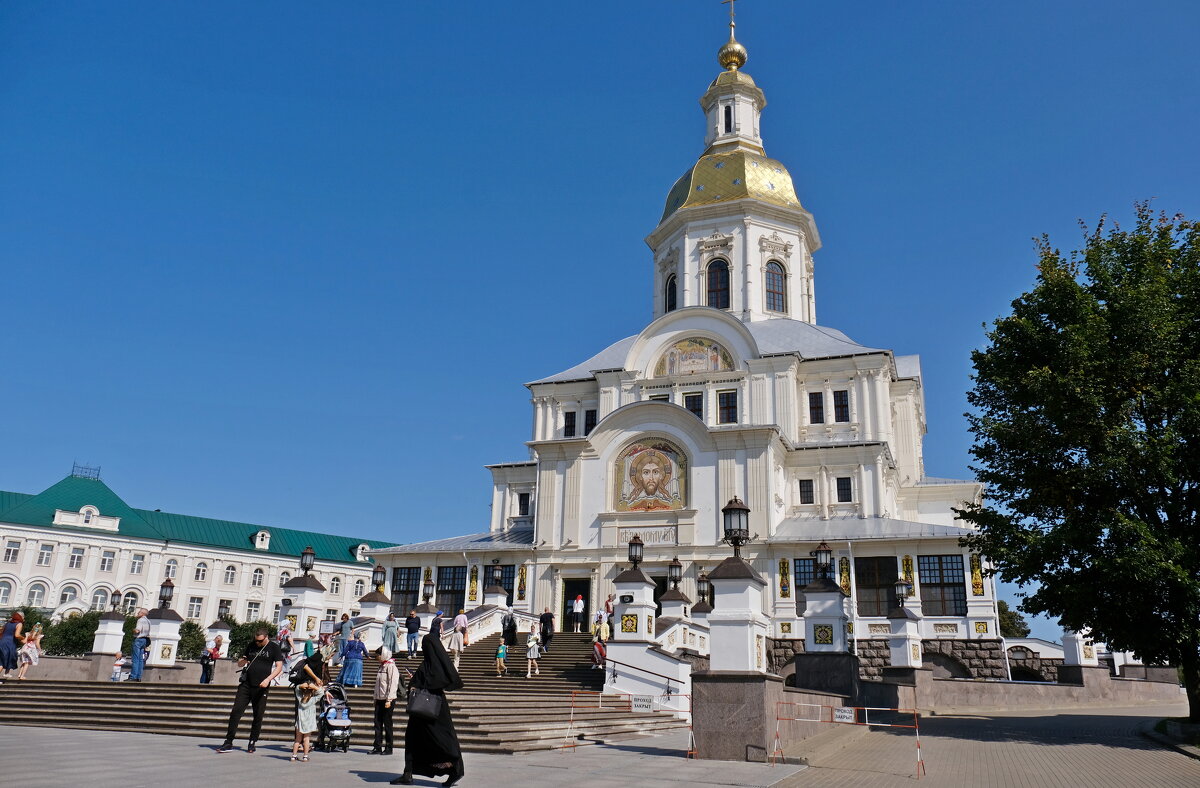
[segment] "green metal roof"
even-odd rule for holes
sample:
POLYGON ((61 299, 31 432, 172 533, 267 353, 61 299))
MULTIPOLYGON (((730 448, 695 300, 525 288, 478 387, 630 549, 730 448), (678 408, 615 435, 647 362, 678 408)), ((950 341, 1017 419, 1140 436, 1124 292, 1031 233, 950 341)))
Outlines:
POLYGON ((222 548, 251 553, 298 556, 306 546, 312 545, 318 560, 355 564, 357 545, 365 543, 373 548, 392 547, 395 543, 385 542, 230 521, 132 508, 100 480, 70 476, 36 495, 0 491, 0 521, 82 533, 105 533, 100 529, 53 525, 56 510, 78 511, 85 505, 94 505, 102 516, 121 517, 117 533, 128 537, 222 548), (270 533, 270 549, 260 550, 254 547, 255 534, 264 529, 270 533))

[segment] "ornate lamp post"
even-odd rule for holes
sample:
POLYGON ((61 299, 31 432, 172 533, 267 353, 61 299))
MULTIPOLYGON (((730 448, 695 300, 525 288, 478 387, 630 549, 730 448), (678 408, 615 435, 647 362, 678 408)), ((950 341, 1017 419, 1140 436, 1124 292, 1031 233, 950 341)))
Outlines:
POLYGON ((697 578, 697 589, 701 602, 711 604, 711 585, 707 573, 700 573, 697 578))
POLYGON ((493 566, 493 584, 497 586, 501 586, 502 580, 502 569, 498 566, 493 566))
POLYGON ((674 590, 678 590, 679 585, 682 579, 683 565, 676 556, 668 565, 668 579, 674 590))
POLYGON ((300 558, 300 567, 305 576, 313 569, 315 562, 315 552, 311 546, 307 546, 301 553, 300 558))
POLYGON ((634 535, 628 544, 628 558, 634 569, 637 569, 638 565, 642 562, 644 553, 644 546, 643 542, 638 535, 634 535))
POLYGON ((825 579, 829 578, 829 572, 832 561, 832 552, 829 546, 823 540, 815 550, 811 551, 810 554, 814 559, 820 578, 825 579))
POLYGON ((899 577, 894 584, 894 588, 896 595, 898 608, 904 609, 905 599, 909 594, 911 586, 903 577, 899 577))
POLYGON ((422 591, 424 604, 428 605, 434 594, 435 589, 432 581, 426 581, 423 585, 422 591))
POLYGON ((724 518, 724 540, 734 548, 734 556, 740 558, 740 550, 742 546, 750 541, 749 527, 748 523, 750 508, 736 496, 726 504, 722 511, 724 518))
POLYGON ((174 583, 170 578, 166 578, 160 587, 159 600, 159 605, 160 609, 168 609, 174 594, 174 583))
POLYGON ((372 572, 371 581, 376 590, 382 593, 384 585, 386 581, 386 570, 382 565, 376 564, 372 572))

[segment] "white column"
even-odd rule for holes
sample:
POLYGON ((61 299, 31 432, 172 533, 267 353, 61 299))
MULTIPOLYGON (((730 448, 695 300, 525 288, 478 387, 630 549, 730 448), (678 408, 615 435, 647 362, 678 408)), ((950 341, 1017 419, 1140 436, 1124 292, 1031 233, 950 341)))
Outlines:
POLYGON ((110 611, 102 614, 93 641, 92 652, 98 654, 113 655, 120 651, 124 635, 123 629, 125 621, 125 616, 117 612, 110 611))
POLYGON ((150 638, 149 655, 146 662, 147 667, 170 667, 175 664, 180 636, 179 630, 183 620, 181 616, 170 608, 156 608, 148 613, 150 628, 150 638))
POLYGON ((768 619, 763 613, 763 593, 768 583, 743 558, 729 557, 708 575, 716 603, 708 616, 710 631, 710 667, 712 671, 766 672, 766 639, 768 631, 768 619))
MULTIPOLYGON (((846 624, 848 620, 845 607, 846 596, 838 584, 828 578, 818 578, 804 588, 807 605, 804 614, 805 652, 847 652, 846 624)), ((836 571, 836 566, 830 571, 836 571)))
POLYGON ((1071 632, 1065 633, 1062 640, 1064 651, 1064 665, 1097 667, 1099 663, 1096 649, 1090 635, 1090 629, 1079 632, 1071 632))
POLYGON ((888 615, 890 628, 889 647, 891 667, 908 667, 917 668, 923 665, 922 659, 920 629, 920 616, 911 608, 894 608, 888 615))

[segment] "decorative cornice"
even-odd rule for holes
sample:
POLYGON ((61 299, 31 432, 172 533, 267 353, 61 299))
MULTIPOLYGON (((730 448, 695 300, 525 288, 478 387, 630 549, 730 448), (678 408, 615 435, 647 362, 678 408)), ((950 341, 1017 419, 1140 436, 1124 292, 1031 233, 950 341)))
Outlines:
POLYGON ((773 232, 770 236, 760 236, 759 241, 759 245, 760 251, 767 255, 782 256, 785 260, 790 259, 793 246, 791 242, 785 241, 777 232, 773 232))
POLYGON ((715 230, 712 235, 701 239, 697 241, 697 248, 703 261, 711 257, 732 252, 733 244, 733 234, 725 235, 715 230))

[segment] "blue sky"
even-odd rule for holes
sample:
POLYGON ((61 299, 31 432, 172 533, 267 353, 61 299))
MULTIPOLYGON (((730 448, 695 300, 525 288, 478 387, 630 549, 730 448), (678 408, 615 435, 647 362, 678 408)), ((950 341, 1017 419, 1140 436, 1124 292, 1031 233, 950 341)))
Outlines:
MULTIPOLYGON (((486 528, 490 463, 525 459, 531 419, 525 382, 566 368, 643 326, 650 314, 650 258, 643 240, 657 222, 667 190, 702 150, 701 93, 718 71, 714 55, 726 36, 724 9, 716 0, 654 3, 138 3, 0 3, 0 249, 4 435, 0 488, 36 493, 66 474, 75 460, 102 465, 105 480, 133 506, 407 541, 486 528)), ((1130 216, 1135 199, 1198 217, 1200 74, 1194 41, 1200 10, 1195 3, 1018 2, 987 5, 948 2, 831 4, 749 0, 739 4, 739 38, 751 52, 747 69, 769 97, 762 127, 769 155, 786 162, 826 244, 816 257, 818 319, 863 343, 922 355, 929 414, 925 464, 929 475, 966 476, 969 442, 963 419, 971 350, 982 343, 982 327, 1034 280, 1032 237, 1046 232, 1064 249, 1079 245, 1078 219, 1130 216)))

